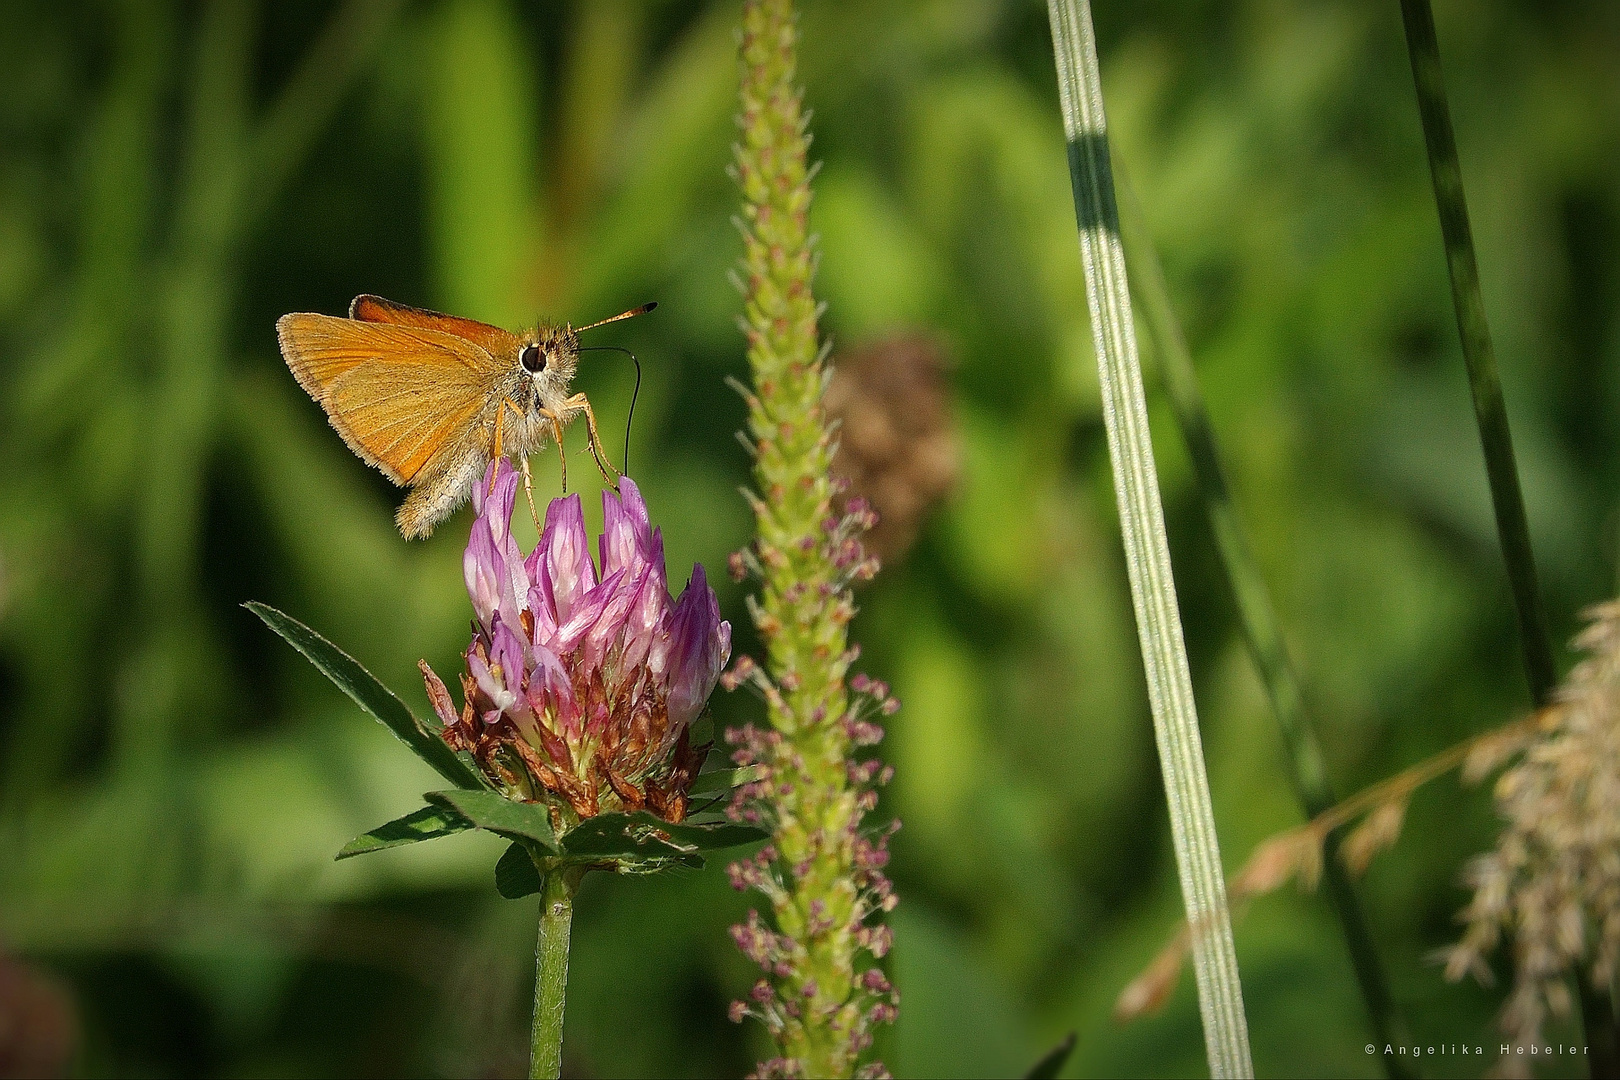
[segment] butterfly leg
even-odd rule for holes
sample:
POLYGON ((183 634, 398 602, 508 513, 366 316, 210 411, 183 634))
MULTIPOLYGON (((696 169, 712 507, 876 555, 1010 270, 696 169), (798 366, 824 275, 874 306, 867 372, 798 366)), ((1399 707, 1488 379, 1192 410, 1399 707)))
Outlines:
POLYGON ((531 511, 531 516, 537 531, 537 536, 543 533, 543 528, 537 511, 533 493, 532 476, 528 455, 524 455, 521 459, 521 469, 525 494, 531 511))
POLYGON ((556 442, 561 470, 563 493, 567 493, 566 472, 566 457, 563 440, 563 428, 561 422, 557 417, 553 416, 551 422, 554 438, 556 442))
MULTIPOLYGON (((497 413, 494 425, 491 456, 491 463, 498 461, 502 455, 502 422, 509 402, 503 401, 497 413)), ((488 493, 493 493, 496 471, 492 469, 489 472, 490 477, 488 489, 488 493)))
POLYGON ((537 412, 542 419, 549 421, 557 448, 561 471, 563 493, 567 494, 566 465, 566 456, 564 449, 562 423, 558 416, 544 407, 538 407, 537 412))
MULTIPOLYGON (((492 457, 492 461, 500 459, 502 449, 501 432, 501 424, 507 409, 511 409, 515 415, 521 418, 523 410, 508 397, 503 400, 496 419, 492 457)), ((540 520, 536 508, 533 495, 532 476, 527 454, 524 454, 520 459, 525 494, 531 511, 531 517, 536 526, 537 532, 541 531, 540 520)), ((490 491, 493 492, 493 474, 491 474, 490 491)))
POLYGON ((585 395, 581 392, 568 399, 567 404, 576 409, 583 411, 586 418, 592 454, 605 480, 617 491, 619 472, 608 463, 606 452, 602 447, 593 410, 585 395))

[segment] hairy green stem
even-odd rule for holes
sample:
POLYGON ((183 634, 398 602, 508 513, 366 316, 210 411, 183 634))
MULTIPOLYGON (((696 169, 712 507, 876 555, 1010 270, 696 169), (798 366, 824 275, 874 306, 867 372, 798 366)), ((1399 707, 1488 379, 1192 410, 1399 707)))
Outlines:
POLYGON ((555 1080, 561 1075, 562 1049, 573 899, 579 880, 577 871, 555 868, 543 873, 536 955, 536 979, 530 1043, 531 1054, 529 1073, 530 1080, 555 1080))
MULTIPOLYGON (((1402 16, 1452 290, 1452 296, 1478 424, 1500 540, 1519 627, 1522 654, 1533 699, 1538 707, 1551 703, 1558 677, 1548 624, 1542 602, 1502 388, 1480 288, 1478 268, 1430 0, 1401 0, 1402 16)), ((1620 1030, 1610 992, 1577 978, 1593 1077, 1620 1076, 1620 1030)))
POLYGON ((1133 601, 1171 824, 1173 846, 1187 918, 1209 1069, 1215 1078, 1254 1075, 1229 911, 1152 450, 1115 199, 1094 30, 1088 0, 1049 0, 1048 7, 1107 435, 1133 601))

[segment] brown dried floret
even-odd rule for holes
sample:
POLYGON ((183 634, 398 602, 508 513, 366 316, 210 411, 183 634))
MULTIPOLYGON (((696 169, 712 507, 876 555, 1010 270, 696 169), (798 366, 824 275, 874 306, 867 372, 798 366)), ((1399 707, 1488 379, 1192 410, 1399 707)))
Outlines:
POLYGON ((863 498, 877 510, 878 524, 862 538, 867 550, 889 564, 909 550, 927 514, 954 487, 960 459, 944 350, 934 338, 915 332, 875 340, 839 355, 824 401, 830 415, 840 421, 838 450, 831 471, 849 484, 844 499, 863 498))

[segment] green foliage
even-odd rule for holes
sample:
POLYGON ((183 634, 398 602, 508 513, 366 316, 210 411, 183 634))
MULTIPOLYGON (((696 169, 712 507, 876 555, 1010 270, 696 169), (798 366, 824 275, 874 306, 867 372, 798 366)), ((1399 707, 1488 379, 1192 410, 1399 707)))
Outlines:
POLYGON ((498 893, 505 899, 517 899, 539 893, 544 886, 533 857, 523 843, 514 841, 501 856, 495 867, 495 881, 498 893))
MULTIPOLYGON (((350 454, 277 357, 272 321, 289 310, 340 312, 357 292, 510 320, 599 317, 656 298, 658 312, 601 332, 638 353, 646 372, 630 454, 669 551, 672 582, 703 560, 744 650, 755 653, 740 590, 718 571, 750 534, 742 405, 720 380, 746 371, 727 272, 740 253, 731 180, 737 5, 440 0, 419 5, 242 2, 236 28, 213 5, 23 3, 0 20, 0 939, 64 980, 83 1007, 82 1074, 499 1075, 523 1060, 535 913, 488 887, 504 842, 481 830, 333 863, 345 842, 453 784, 401 749, 239 604, 257 598, 321 628, 426 717, 415 664, 456 671, 470 613, 460 576, 465 514, 419 545, 401 542, 389 517, 401 494, 350 454), (501 70, 449 71, 463 42, 501 70)), ((805 2, 800 72, 824 170, 811 224, 824 240, 816 285, 837 353, 890 328, 923 325, 946 341, 963 468, 955 495, 859 598, 863 664, 905 702, 881 751, 898 769, 877 813, 901 816, 891 869, 903 902, 889 965, 904 1001, 883 1056, 901 1076, 1021 1071, 1070 1029, 1081 1036, 1063 1075, 1197 1075, 1202 1052, 1190 978, 1158 1017, 1121 1027, 1108 1010, 1174 924, 1177 896, 1106 459, 1046 21, 1040 5, 805 2)), ((1095 4, 1114 151, 1129 170, 1220 441, 1232 497, 1276 606, 1336 792, 1353 791, 1528 706, 1396 4, 1095 4)), ((1615 591, 1620 447, 1620 143, 1611 3, 1482 0, 1435 10, 1479 266, 1554 646, 1574 631, 1576 610, 1615 591)), ((762 1050, 723 1010, 755 977, 725 936, 746 905, 714 865, 702 872, 587 876, 575 920, 568 1022, 570 1068, 598 1075, 743 1075, 762 1050)), ((1148 402, 1215 810, 1227 865, 1301 815, 1172 417, 1150 375, 1148 402)), ((1495 834, 1488 793, 1441 783, 1416 797, 1403 838, 1364 883, 1368 918, 1416 1041, 1496 1045, 1494 993, 1443 984, 1425 956, 1454 937, 1458 869, 1495 834)), ((1259 1074, 1376 1075, 1364 1006, 1324 899, 1287 892, 1258 901, 1235 931, 1259 1074)), ((607 428, 623 430, 629 367, 603 352, 578 375, 607 428)), ((755 712, 752 697, 718 695, 717 731, 755 712)), ((558 493, 555 459, 534 460, 539 499, 558 493)), ((1472 1062, 1435 1055, 1423 1075, 1461 1075, 1472 1062)), ((588 462, 572 461, 570 482, 597 484, 588 462)))
POLYGON ((336 858, 341 859, 453 834, 475 827, 475 823, 453 809, 432 804, 382 825, 356 838, 339 851, 336 858))
POLYGON ((478 827, 532 847, 539 854, 556 855, 562 851, 552 827, 547 804, 521 802, 509 799, 499 793, 486 789, 433 792, 425 796, 428 802, 454 811, 478 827))
MULTIPOLYGON (((357 704, 386 727, 414 753, 448 780, 468 789, 486 789, 487 785, 477 767, 466 754, 452 750, 439 735, 437 719, 425 722, 414 716, 404 703, 350 656, 305 625, 275 609, 257 602, 248 602, 245 606, 302 654, 357 704)), ((468 796, 494 795, 486 790, 474 790, 468 796)))
POLYGON ((508 900, 538 893, 542 883, 534 860, 541 859, 549 866, 573 865, 625 873, 647 873, 673 865, 702 868, 705 862, 698 853, 762 842, 768 835, 758 828, 724 822, 688 822, 675 825, 643 812, 603 814, 580 823, 558 840, 551 827, 548 813, 542 804, 513 802, 493 792, 460 790, 427 794, 428 806, 374 829, 350 842, 336 856, 340 859, 449 835, 476 827, 513 840, 494 867, 497 891, 508 900))
POLYGON ((758 765, 749 767, 729 769, 717 769, 702 773, 694 780, 689 793, 693 795, 728 792, 734 788, 758 779, 763 770, 758 765))
POLYGON ((623 872, 633 872, 641 862, 653 866, 668 862, 678 862, 691 866, 702 866, 702 860, 693 858, 698 852, 724 849, 765 840, 767 834, 756 827, 726 822, 690 822, 671 824, 645 812, 602 814, 584 821, 568 832, 563 841, 563 851, 567 858, 583 862, 615 862, 623 872))

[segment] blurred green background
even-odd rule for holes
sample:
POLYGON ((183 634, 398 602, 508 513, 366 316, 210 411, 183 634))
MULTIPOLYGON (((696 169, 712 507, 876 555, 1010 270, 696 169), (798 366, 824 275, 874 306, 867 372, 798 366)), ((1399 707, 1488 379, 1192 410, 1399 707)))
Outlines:
MULTIPOLYGON (((331 856, 349 837, 413 807, 435 778, 238 605, 259 598, 313 623, 423 710, 417 658, 455 672, 470 613, 459 574, 465 515, 414 545, 392 529, 398 492, 349 453, 280 362, 271 325, 285 311, 341 312, 359 291, 515 326, 542 312, 583 322, 656 298, 658 313, 600 334, 637 350, 646 371, 630 454, 681 581, 694 559, 717 571, 750 534, 740 400, 721 381, 746 369, 728 271, 741 253, 730 180, 736 4, 448 0, 403 4, 8 0, 0 27, 0 949, 63 982, 82 1019, 74 1070, 82 1075, 515 1075, 523 1068, 535 903, 499 901, 489 872, 501 844, 479 833, 336 865, 331 856)), ((868 0, 804 4, 802 73, 813 114, 825 327, 841 349, 902 329, 934 333, 948 350, 962 475, 913 548, 861 595, 864 662, 905 700, 883 751, 899 769, 881 812, 898 814, 894 972, 904 1003, 882 1053, 900 1077, 1017 1074, 1070 1028, 1080 1035, 1067 1075, 1201 1075, 1205 1066, 1190 975, 1161 1015, 1123 1027, 1108 1019, 1113 998, 1172 930, 1179 903, 1109 479, 1044 6, 1030 0, 868 0)), ((1527 699, 1468 398, 1396 3, 1338 0, 1095 2, 1115 149, 1141 197, 1187 329, 1247 526, 1272 587, 1342 794, 1523 711, 1527 699)), ((1620 11, 1610 1, 1445 0, 1436 11, 1483 273, 1554 633, 1567 639, 1583 606, 1614 594, 1620 537, 1620 11)), ((739 1075, 766 1051, 759 1031, 724 1019, 752 975, 724 933, 749 904, 710 871, 588 882, 578 907, 565 1053, 576 1075, 739 1075)), ((1264 836, 1299 822, 1276 730, 1242 642, 1177 432, 1155 386, 1149 397, 1223 851, 1230 869, 1264 836)), ((1372 867, 1364 894, 1400 1005, 1419 1042, 1495 1046, 1496 991, 1444 984, 1429 953, 1455 936, 1461 864, 1494 836, 1488 795, 1443 779, 1417 795, 1401 844, 1372 867)), ((1378 1075, 1341 937, 1324 900, 1288 891, 1255 903, 1236 930, 1256 1063, 1261 1074, 1378 1075)), ((594 353, 579 376, 609 430, 622 428, 632 377, 622 358, 594 353)), ((754 698, 718 695, 720 724, 757 717, 754 698)), ((723 610, 744 625, 743 588, 718 575, 723 610)), ((1478 1073, 1478 1059, 1432 1057, 1426 1075, 1478 1073)), ((593 502, 600 480, 577 454, 571 476, 593 502)), ((543 454, 535 473, 555 493, 555 461, 543 454)))

